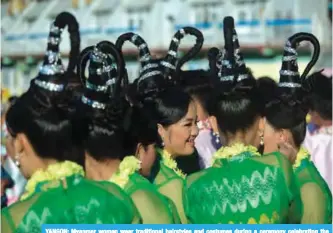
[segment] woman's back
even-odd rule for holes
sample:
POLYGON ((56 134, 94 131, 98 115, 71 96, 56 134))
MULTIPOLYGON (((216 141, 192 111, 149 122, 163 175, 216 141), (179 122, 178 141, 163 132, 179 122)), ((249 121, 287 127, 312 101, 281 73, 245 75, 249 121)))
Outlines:
POLYGON ((74 175, 62 180, 57 180, 39 184, 36 188, 37 192, 27 199, 14 204, 8 208, 3 209, 1 219, 2 224, 1 228, 1 232, 41 232, 41 224, 95 224, 99 223, 104 224, 123 224, 140 223, 140 217, 130 198, 117 186, 113 184, 102 184, 97 182, 86 180, 82 176, 74 175))
POLYGON ((293 167, 297 182, 299 186, 300 190, 300 195, 302 203, 299 207, 297 216, 302 216, 299 220, 301 224, 325 224, 332 223, 332 195, 330 190, 324 179, 322 177, 315 166, 311 160, 310 162, 310 156, 306 150, 302 149, 301 148, 297 156, 296 162, 293 167))
POLYGON ((287 160, 279 153, 274 153, 258 157, 254 156, 249 150, 227 159, 218 159, 215 163, 213 167, 190 176, 187 180, 187 191, 186 212, 190 222, 211 224, 224 223, 246 224, 255 223, 287 223, 289 214, 289 206, 297 196, 297 187, 291 166, 287 160))
POLYGON ((124 188, 125 192, 130 195, 142 217, 143 223, 156 224, 179 224, 180 221, 177 210, 174 203, 169 199, 165 196, 159 193, 156 186, 152 184, 146 179, 138 173, 134 173, 129 177, 129 181, 124 188))

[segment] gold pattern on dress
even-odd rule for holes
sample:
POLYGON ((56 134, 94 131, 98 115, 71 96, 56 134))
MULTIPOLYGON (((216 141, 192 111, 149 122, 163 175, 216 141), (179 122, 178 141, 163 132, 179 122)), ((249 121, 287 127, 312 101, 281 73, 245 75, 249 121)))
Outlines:
POLYGON ((257 221, 252 217, 248 220, 247 224, 257 224, 257 221))
POLYGON ((261 214, 259 222, 261 224, 267 224, 271 223, 270 220, 266 214, 261 214))
POLYGON ((54 180, 56 181, 52 181, 45 184, 41 186, 40 190, 41 188, 41 192, 42 191, 44 192, 50 189, 56 188, 60 186, 60 181, 58 180, 54 180))
MULTIPOLYGON (((272 214, 272 217, 270 218, 265 214, 261 214, 260 216, 260 220, 258 221, 253 217, 249 218, 247 222, 247 224, 272 224, 279 223, 280 216, 279 215, 275 210, 272 214)), ((230 220, 228 223, 229 224, 235 224, 235 222, 234 222, 230 220)), ((240 222, 236 223, 238 224, 243 224, 240 222)))

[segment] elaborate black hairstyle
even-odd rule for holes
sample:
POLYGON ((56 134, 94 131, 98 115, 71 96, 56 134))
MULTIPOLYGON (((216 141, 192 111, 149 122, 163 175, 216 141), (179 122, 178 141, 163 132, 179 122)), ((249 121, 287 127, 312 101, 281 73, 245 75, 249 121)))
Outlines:
MULTIPOLYGON (((272 100, 274 99, 277 89, 278 86, 276 81, 273 79, 267 76, 262 76, 264 77, 259 77, 257 80, 257 86, 261 102, 262 102, 263 106, 264 106, 272 100)), ((263 116, 264 114, 264 108, 263 110, 263 116)))
POLYGON ((137 96, 148 96, 152 93, 157 93, 166 88, 170 83, 178 81, 173 78, 175 73, 177 60, 177 54, 179 45, 181 40, 187 35, 192 35, 196 37, 196 43, 193 48, 190 49, 184 57, 184 59, 190 58, 194 56, 201 48, 203 43, 203 36, 201 32, 194 28, 190 27, 184 27, 175 33, 175 34, 171 41, 167 55, 162 59, 153 59, 150 53, 148 46, 141 36, 133 33, 126 33, 122 35, 117 39, 116 44, 117 47, 120 51, 125 41, 130 41, 139 48, 140 58, 141 67, 139 76, 134 82, 135 88, 131 90, 136 92, 137 96))
POLYGON ((223 51, 220 51, 216 48, 210 49, 208 54, 210 70, 212 75, 215 76, 215 80, 214 84, 215 88, 215 100, 212 107, 209 110, 210 115, 214 115, 217 119, 221 131, 224 132, 234 133, 239 130, 245 130, 253 124, 256 117, 260 114, 261 106, 258 101, 258 95, 256 87, 256 82, 246 65, 240 50, 238 39, 234 24, 234 21, 232 17, 225 17, 223 22, 225 45, 223 51))
POLYGON ((177 52, 180 41, 185 35, 189 34, 197 37, 196 44, 184 57, 192 57, 195 52, 202 47, 203 39, 202 33, 196 29, 191 27, 186 27, 176 32, 170 44, 167 55, 162 59, 153 59, 151 55, 147 44, 140 36, 133 33, 127 33, 120 36, 115 44, 120 51, 125 41, 130 41, 139 48, 140 54, 140 59, 141 67, 139 76, 130 87, 131 95, 131 99, 133 106, 131 110, 131 123, 128 128, 128 132, 126 145, 133 150, 139 142, 145 145, 151 144, 158 141, 157 124, 160 124, 166 127, 178 121, 186 115, 191 100, 190 96, 179 89, 172 87, 178 80, 174 77, 177 60, 177 52), (143 125, 141 122, 145 122, 143 125))
POLYGON ((265 114, 267 119, 270 124, 277 129, 290 129, 293 135, 296 145, 299 146, 304 139, 306 131, 306 114, 307 116, 309 106, 306 100, 310 90, 307 89, 306 81, 306 77, 319 58, 320 48, 319 42, 315 36, 311 34, 300 32, 302 33, 297 33, 290 37, 287 41, 284 49, 284 53, 282 59, 282 66, 280 72, 280 78, 275 99, 266 105, 265 114), (297 62, 297 54, 296 49, 301 41, 309 41, 314 47, 314 51, 311 60, 306 67, 302 75, 299 74, 297 62))
POLYGON ((323 119, 328 120, 332 120, 332 76, 328 77, 323 74, 321 70, 310 75, 306 80, 308 84, 311 91, 311 93, 309 97, 309 106, 310 110, 317 112, 323 119))
POLYGON ((76 121, 78 122, 76 130, 77 137, 82 137, 83 146, 88 153, 97 160, 102 160, 108 158, 113 158, 122 159, 123 155, 123 143, 124 129, 123 122, 124 112, 127 107, 125 101, 122 97, 121 85, 123 74, 123 59, 114 44, 107 41, 103 41, 94 46, 88 47, 81 52, 78 70, 82 81, 85 85, 84 93, 82 96, 81 101, 78 107, 76 121), (89 60, 89 75, 85 78, 84 71, 89 60))
POLYGON ((60 161, 65 160, 72 160, 76 161, 75 155, 70 153, 72 146, 72 126, 66 111, 62 111, 62 106, 65 105, 64 100, 64 90, 67 83, 68 73, 71 73, 74 69, 79 48, 79 39, 78 24, 74 16, 67 12, 63 12, 57 16, 51 27, 48 40, 47 51, 45 55, 43 64, 40 69, 39 74, 31 82, 28 91, 18 98, 14 104, 9 110, 6 119, 7 127, 11 135, 15 137, 19 133, 24 133, 28 138, 34 149, 41 158, 52 158, 60 161), (63 67, 59 52, 59 46, 61 33, 67 25, 71 40, 71 47, 70 58, 67 70, 63 67))
POLYGON ((55 20, 52 24, 50 30, 47 47, 47 51, 44 57, 43 65, 41 67, 38 76, 33 80, 34 84, 46 90, 51 91, 55 93, 63 90, 68 81, 68 76, 73 75, 76 66, 79 53, 80 49, 80 40, 79 27, 78 23, 73 15, 67 12, 62 12, 57 16, 55 20), (61 35, 63 30, 65 26, 68 26, 68 31, 70 35, 71 50, 69 56, 69 61, 66 71, 62 63, 59 50, 59 46, 61 39, 61 35))

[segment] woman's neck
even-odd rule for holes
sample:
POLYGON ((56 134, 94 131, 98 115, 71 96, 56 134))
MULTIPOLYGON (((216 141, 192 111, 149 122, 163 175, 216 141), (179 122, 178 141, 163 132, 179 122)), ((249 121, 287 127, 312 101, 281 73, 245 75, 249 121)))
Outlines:
POLYGON ((171 151, 173 151, 165 147, 164 147, 163 151, 164 150, 169 154, 171 158, 175 159, 177 156, 175 153, 169 152, 171 151))
POLYGON ((109 180, 112 176, 118 169, 121 162, 121 160, 119 159, 106 160, 102 161, 98 161, 92 158, 87 158, 86 161, 86 166, 85 168, 86 172, 86 176, 88 179, 100 181, 105 180, 109 180))
MULTIPOLYGON (((240 134, 238 134, 236 133, 235 135, 231 136, 230 135, 224 136, 225 144, 226 146, 230 146, 235 144, 237 143, 241 143, 247 145, 248 143, 246 141, 246 137, 244 135, 240 134)), ((220 135, 222 135, 221 133, 220 135)))

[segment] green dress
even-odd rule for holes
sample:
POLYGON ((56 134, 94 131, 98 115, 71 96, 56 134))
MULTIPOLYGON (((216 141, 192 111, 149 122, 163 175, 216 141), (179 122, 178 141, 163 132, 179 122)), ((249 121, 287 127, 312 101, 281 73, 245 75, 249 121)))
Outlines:
POLYGON ((302 147, 297 155, 296 161, 294 165, 294 172, 300 189, 301 205, 297 205, 299 206, 298 213, 294 216, 300 216, 299 223, 306 224, 327 224, 332 223, 332 195, 330 190, 324 179, 323 179, 313 163, 310 159, 309 153, 302 147))
POLYGON ((117 186, 111 183, 103 184, 85 179, 80 175, 73 175, 64 178, 64 179, 38 183, 34 192, 31 196, 24 200, 20 201, 1 211, 1 232, 6 233, 40 233, 42 224, 122 224, 141 223, 141 219, 131 199, 117 186))
POLYGON ((145 178, 138 173, 139 166, 136 167, 135 163, 141 163, 133 156, 127 156, 121 163, 118 170, 113 177, 111 177, 110 181, 115 183, 121 187, 132 199, 142 218, 143 224, 179 224, 180 220, 175 206, 168 198, 159 193, 156 187, 152 184, 145 178))
POLYGON ((159 192, 168 198, 173 202, 176 207, 181 223, 185 224, 187 221, 183 204, 183 196, 185 177, 181 170, 177 168, 177 163, 166 154, 163 155, 164 150, 157 149, 158 156, 153 169, 151 177, 149 179, 157 188, 159 192))
MULTIPOLYGON (((212 167, 189 176, 186 181, 186 196, 184 205, 189 222, 196 224, 245 224, 288 223, 291 212, 290 205, 294 202, 298 195, 292 168, 286 158, 278 153, 273 153, 262 156, 253 149, 249 150, 244 145, 242 150, 238 150, 229 146, 230 156, 216 156, 216 159, 212 167)), ((223 155, 223 154, 221 149, 215 153, 223 155)))

